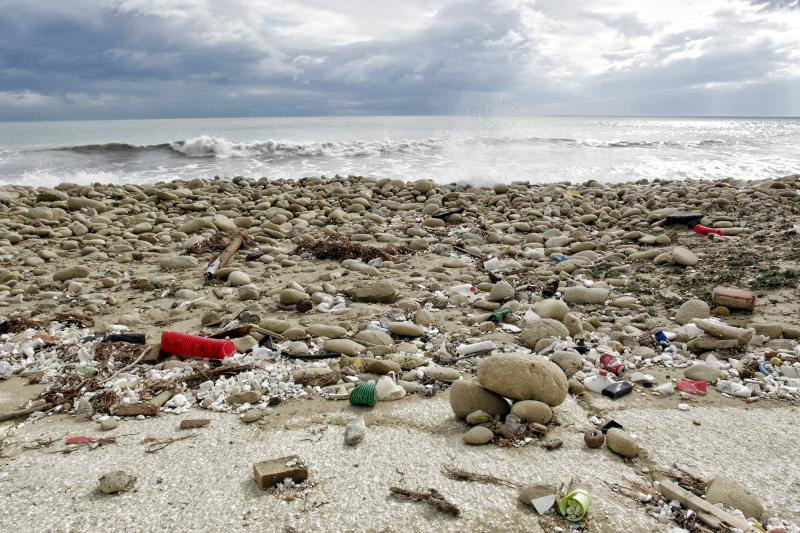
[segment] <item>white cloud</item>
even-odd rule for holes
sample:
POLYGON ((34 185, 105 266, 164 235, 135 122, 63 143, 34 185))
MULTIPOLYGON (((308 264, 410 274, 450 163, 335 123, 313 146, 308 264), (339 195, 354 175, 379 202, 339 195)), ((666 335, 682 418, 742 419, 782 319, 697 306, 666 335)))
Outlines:
POLYGON ((5 91, 0 91, 0 107, 4 106, 20 108, 39 108, 53 104, 55 99, 53 97, 26 90, 17 92, 5 91))
MULTIPOLYGON (((643 111, 654 114, 683 114, 701 108, 709 95, 725 90, 732 113, 755 114, 753 90, 785 91, 800 84, 800 8, 789 0, 666 0, 413 0, 392 4, 370 0, 294 0, 72 0, 69 4, 5 0, 4 16, 0 20, 0 104, 4 109, 39 110, 76 116, 85 108, 114 115, 174 115, 301 112, 430 113, 469 112, 474 108, 503 106, 522 112, 642 112, 642 102, 651 102, 643 111)), ((800 114, 799 100, 788 95, 768 101, 767 112, 800 114)))

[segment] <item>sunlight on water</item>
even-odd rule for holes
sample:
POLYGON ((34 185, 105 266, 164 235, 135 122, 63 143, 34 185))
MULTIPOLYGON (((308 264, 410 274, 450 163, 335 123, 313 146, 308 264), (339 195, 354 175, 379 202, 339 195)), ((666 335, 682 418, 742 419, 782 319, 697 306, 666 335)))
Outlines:
POLYGON ((183 178, 244 175, 249 177, 296 178, 312 175, 350 174, 407 179, 431 178, 442 182, 485 183, 521 180, 536 182, 601 180, 612 181, 647 179, 710 179, 730 177, 752 179, 780 176, 800 171, 800 120, 793 119, 538 117, 340 117, 332 118, 272 118, 0 123, 0 182, 51 186, 61 181, 142 183, 183 178))

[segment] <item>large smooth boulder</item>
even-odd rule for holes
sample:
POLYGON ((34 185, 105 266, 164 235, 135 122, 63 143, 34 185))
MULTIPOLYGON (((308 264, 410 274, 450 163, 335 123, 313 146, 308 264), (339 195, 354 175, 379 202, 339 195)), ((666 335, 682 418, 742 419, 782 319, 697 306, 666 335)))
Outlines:
POLYGON ((569 287, 563 290, 563 300, 569 304, 601 304, 605 302, 609 295, 609 290, 602 288, 589 288, 581 286, 576 286, 572 287, 569 287))
POLYGON ((684 370, 684 378, 692 380, 704 380, 710 382, 712 382, 725 376, 725 372, 719 369, 703 363, 697 363, 699 364, 694 364, 688 367, 684 370))
POLYGON ((507 401, 500 396, 484 388, 477 383, 463 380, 457 380, 449 389, 449 399, 451 407, 455 415, 460 418, 464 418, 471 413, 482 410, 492 415, 503 416, 510 412, 510 407, 507 401))
POLYGON ((477 379, 483 387, 502 396, 515 400, 538 400, 552 407, 561 404, 567 396, 567 379, 563 371, 555 364, 537 355, 518 353, 506 353, 489 357, 482 362, 477 371, 477 379))
POLYGON ((355 301, 369 303, 393 303, 397 298, 397 293, 394 287, 386 283, 377 283, 375 284, 351 288, 345 291, 347 295, 355 301))
POLYGON ((69 267, 62 269, 58 271, 53 274, 53 279, 56 281, 65 281, 77 278, 84 278, 90 276, 90 270, 83 266, 77 265, 75 266, 69 267))
POLYGON ((606 442, 610 450, 624 457, 629 458, 637 456, 639 452, 639 447, 631 437, 621 429, 617 428, 610 428, 606 434, 606 442))
POLYGON ((729 478, 717 476, 709 483, 707 490, 706 499, 711 504, 722 503, 724 506, 739 509, 746 517, 760 519, 764 512, 764 508, 760 501, 737 482, 729 478))
POLYGON ((676 313, 675 320, 678 324, 686 324, 698 318, 705 319, 710 317, 710 310, 709 306, 705 301, 698 299, 690 299, 682 304, 676 313))
POLYGON ((535 349, 537 342, 543 338, 554 337, 565 337, 569 336, 569 331, 563 323, 553 319, 542 318, 529 321, 526 326, 522 331, 520 335, 524 346, 531 349, 535 349))
POLYGON ((554 319, 559 321, 563 321, 564 317, 570 311, 567 305, 564 301, 552 299, 545 299, 545 300, 535 303, 533 309, 540 317, 548 319, 554 319))
POLYGON ((367 346, 394 346, 394 341, 390 335, 382 331, 374 330, 361 330, 353 336, 354 340, 367 346))
POLYGON ((354 341, 347 339, 331 339, 324 342, 323 347, 326 351, 337 353, 353 357, 359 355, 365 350, 364 346, 354 341))
POLYGON ((583 367, 583 357, 578 353, 569 351, 557 350, 550 356, 550 360, 561 368, 567 377, 571 377, 583 367))

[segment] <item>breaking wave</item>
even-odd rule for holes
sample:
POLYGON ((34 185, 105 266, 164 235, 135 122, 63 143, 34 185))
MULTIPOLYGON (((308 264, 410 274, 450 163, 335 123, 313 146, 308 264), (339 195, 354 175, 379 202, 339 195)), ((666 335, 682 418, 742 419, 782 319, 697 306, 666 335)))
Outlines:
POLYGON ((223 138, 204 135, 190 139, 151 145, 135 145, 124 143, 109 143, 62 147, 57 150, 86 154, 128 154, 140 152, 167 151, 177 155, 192 158, 235 158, 240 157, 259 158, 333 156, 346 157, 353 157, 399 153, 416 153, 439 149, 444 143, 439 139, 391 141, 314 142, 302 143, 270 140, 241 143, 229 141, 223 138))
POLYGON ((203 135, 192 139, 149 145, 136 145, 124 143, 112 143, 69 146, 55 149, 87 155, 132 155, 149 152, 167 152, 173 155, 192 158, 248 158, 267 159, 293 157, 363 157, 396 154, 417 154, 440 150, 448 145, 461 144, 466 146, 537 145, 543 144, 580 146, 594 148, 641 148, 660 147, 689 148, 724 143, 724 141, 711 139, 687 141, 631 141, 627 140, 599 141, 586 139, 533 137, 476 137, 460 140, 431 138, 423 140, 398 140, 302 143, 298 142, 269 140, 248 142, 233 142, 224 138, 203 135))

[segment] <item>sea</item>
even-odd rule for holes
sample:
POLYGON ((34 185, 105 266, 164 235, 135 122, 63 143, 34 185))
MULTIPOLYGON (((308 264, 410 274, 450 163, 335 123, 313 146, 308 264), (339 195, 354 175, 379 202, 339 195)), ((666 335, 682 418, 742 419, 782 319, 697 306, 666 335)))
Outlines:
POLYGON ((703 118, 559 117, 370 116, 361 117, 221 118, 27 122, 0 122, 0 183, 51 187, 59 183, 150 183, 180 179, 240 176, 297 179, 308 176, 360 175, 379 178, 432 179, 438 182, 482 185, 500 182, 527 181, 532 183, 601 181, 614 182, 661 179, 675 180, 736 178, 741 179, 773 178, 800 172, 800 118, 703 118))

